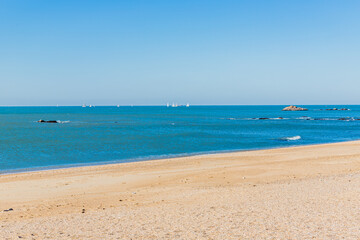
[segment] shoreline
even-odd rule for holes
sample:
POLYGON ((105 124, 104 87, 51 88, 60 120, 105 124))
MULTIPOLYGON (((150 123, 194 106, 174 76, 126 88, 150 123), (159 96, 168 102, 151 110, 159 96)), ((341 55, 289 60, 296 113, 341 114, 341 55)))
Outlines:
POLYGON ((240 150, 242 149, 228 150, 217 150, 202 152, 188 153, 174 154, 164 155, 164 157, 158 156, 141 157, 128 159, 118 160, 114 160, 101 162, 85 163, 78 163, 61 165, 57 165, 38 167, 23 168, 6 170, 0 170, 0 177, 3 176, 15 174, 31 173, 47 171, 66 169, 79 168, 94 167, 99 166, 114 165, 130 163, 135 163, 152 161, 167 160, 173 159, 193 157, 200 156, 209 156, 221 154, 227 154, 258 151, 277 149, 282 149, 302 147, 309 146, 315 146, 340 143, 353 142, 360 141, 360 139, 356 139, 354 140, 347 140, 341 141, 320 143, 283 146, 273 147, 260 148, 248 149, 240 150))
POLYGON ((360 221, 356 210, 360 204, 360 141, 346 142, 228 153, 200 155, 188 157, 115 164, 80 167, 0 175, 0 230, 5 239, 19 238, 34 239, 50 238, 55 239, 112 239, 116 236, 123 239, 166 239, 170 238, 205 239, 253 238, 257 239, 270 238, 307 238, 311 236, 324 239, 336 238, 340 236, 351 238, 355 234, 360 234, 360 221))

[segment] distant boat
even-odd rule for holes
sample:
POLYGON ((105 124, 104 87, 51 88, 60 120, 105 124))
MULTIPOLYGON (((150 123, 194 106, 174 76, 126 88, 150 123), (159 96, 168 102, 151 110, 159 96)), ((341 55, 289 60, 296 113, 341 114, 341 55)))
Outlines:
POLYGON ((173 107, 178 107, 178 104, 176 103, 177 104, 173 103, 172 106, 173 107))
POLYGON ((186 107, 189 107, 190 106, 188 102, 186 105, 186 107))
POLYGON ((81 106, 84 108, 87 106, 84 104, 81 106))
POLYGON ((118 109, 120 106, 121 105, 117 105, 118 109))
POLYGON ((94 106, 90 105, 89 105, 90 108, 94 106))
POLYGON ((170 105, 168 102, 166 106, 169 107, 170 105))

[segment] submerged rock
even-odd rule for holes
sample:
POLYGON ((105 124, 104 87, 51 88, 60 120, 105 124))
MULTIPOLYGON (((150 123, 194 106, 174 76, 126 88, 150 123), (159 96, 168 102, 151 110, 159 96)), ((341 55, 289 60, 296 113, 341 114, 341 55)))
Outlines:
POLYGON ((334 108, 330 108, 328 109, 324 109, 327 111, 350 111, 350 109, 346 108, 340 108, 342 109, 334 108))
POLYGON ((286 107, 281 111, 308 111, 308 109, 295 106, 291 105, 291 106, 286 107))

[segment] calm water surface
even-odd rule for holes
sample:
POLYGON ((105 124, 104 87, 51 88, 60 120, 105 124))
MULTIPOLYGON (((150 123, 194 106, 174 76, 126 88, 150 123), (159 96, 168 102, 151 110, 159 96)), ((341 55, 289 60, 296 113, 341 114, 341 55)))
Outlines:
POLYGON ((93 108, 71 107, 0 107, 0 172, 22 171, 45 168, 50 168, 116 162, 124 162, 212 152, 259 149, 319 143, 325 143, 360 139, 360 121, 354 120, 360 117, 360 106, 305 106, 311 111, 303 112, 281 112, 282 106, 191 106, 174 108, 160 107, 97 107, 93 108), (319 111, 323 108, 350 108, 352 111, 319 111), (58 124, 37 123, 38 119, 53 120, 60 120, 58 124), (270 118, 262 120, 256 118, 270 118), (275 119, 280 117, 285 119, 275 119))

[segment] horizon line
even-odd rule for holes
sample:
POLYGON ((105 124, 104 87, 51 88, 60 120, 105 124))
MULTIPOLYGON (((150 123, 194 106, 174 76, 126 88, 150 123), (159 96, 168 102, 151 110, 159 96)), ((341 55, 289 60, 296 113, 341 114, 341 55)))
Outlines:
MULTIPOLYGON (((360 104, 340 104, 336 103, 338 104, 194 104, 189 106, 289 106, 293 105, 304 106, 327 106, 325 105, 334 106, 339 106, 343 105, 352 106, 360 105, 360 104)), ((155 104, 151 105, 151 104, 147 105, 143 104, 128 104, 124 105, 118 104, 110 104, 112 105, 107 104, 93 105, 91 104, 92 107, 160 107, 162 106, 167 107, 167 104, 155 104)), ((0 105, 0 107, 84 107, 81 105, 0 105)), ((178 107, 182 107, 187 105, 185 104, 180 104, 182 105, 178 105, 178 107)), ((91 105, 86 105, 87 109, 91 105)))

